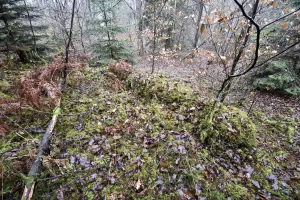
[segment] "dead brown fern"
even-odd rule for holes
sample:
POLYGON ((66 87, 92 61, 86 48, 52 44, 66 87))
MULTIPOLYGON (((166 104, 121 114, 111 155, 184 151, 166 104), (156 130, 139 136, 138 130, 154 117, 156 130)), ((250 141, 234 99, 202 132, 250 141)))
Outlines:
POLYGON ((0 99, 0 138, 4 136, 9 130, 8 126, 2 120, 5 115, 8 114, 21 113, 21 107, 25 107, 29 106, 35 108, 41 108, 45 106, 51 106, 51 104, 57 107, 61 94, 61 92, 59 84, 64 70, 66 67, 67 72, 74 71, 83 71, 85 62, 87 58, 85 55, 70 56, 70 62, 67 64, 64 63, 64 56, 57 57, 49 66, 39 69, 35 71, 29 72, 19 80, 15 86, 16 92, 17 90, 18 100, 13 100, 8 102, 3 99, 0 99), (48 99, 52 102, 50 105, 48 99))
POLYGON ((108 67, 107 77, 109 81, 112 88, 116 91, 123 90, 123 83, 132 72, 133 70, 132 66, 129 65, 126 61, 122 60, 120 60, 119 63, 111 62, 108 67))
POLYGON ((128 76, 132 73, 133 69, 126 61, 122 60, 120 60, 119 63, 117 63, 113 62, 109 64, 108 69, 111 72, 116 75, 119 80, 122 81, 126 80, 128 76))

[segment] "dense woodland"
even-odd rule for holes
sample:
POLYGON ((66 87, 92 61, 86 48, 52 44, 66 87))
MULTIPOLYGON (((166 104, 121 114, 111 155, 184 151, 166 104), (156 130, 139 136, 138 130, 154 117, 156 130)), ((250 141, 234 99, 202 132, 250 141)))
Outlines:
POLYGON ((65 199, 108 200, 123 199, 179 199, 184 200, 203 199, 300 199, 300 0, 0 0, 0 197, 4 200, 65 199))

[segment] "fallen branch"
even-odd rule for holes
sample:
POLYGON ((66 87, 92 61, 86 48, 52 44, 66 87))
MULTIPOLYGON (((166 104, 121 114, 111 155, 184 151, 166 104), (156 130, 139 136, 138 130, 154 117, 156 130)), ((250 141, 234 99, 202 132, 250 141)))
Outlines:
POLYGON ((49 122, 48 127, 44 135, 39 148, 38 153, 34 162, 31 168, 27 177, 25 177, 26 183, 22 197, 22 200, 30 200, 32 197, 36 181, 37 175, 39 171, 41 164, 41 160, 46 151, 49 147, 49 140, 51 136, 61 110, 60 107, 61 99, 59 99, 58 103, 58 107, 55 108, 54 113, 52 117, 52 120, 49 122))

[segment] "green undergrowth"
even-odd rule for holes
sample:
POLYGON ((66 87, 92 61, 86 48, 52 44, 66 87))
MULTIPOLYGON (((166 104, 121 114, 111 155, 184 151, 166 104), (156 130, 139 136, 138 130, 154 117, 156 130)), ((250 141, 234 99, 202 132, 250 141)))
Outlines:
MULTIPOLYGON (((113 91, 109 85, 103 69, 89 68, 86 72, 85 77, 80 86, 65 91, 62 103, 62 111, 51 140, 50 155, 44 158, 42 170, 32 199, 59 199, 62 195, 66 199, 188 199, 229 199, 253 199, 257 197, 265 198, 269 195, 279 197, 283 199, 292 199, 298 195, 299 187, 295 182, 294 188, 278 174, 279 170, 290 165, 278 160, 291 157, 291 152, 283 148, 278 148, 271 152, 262 144, 261 135, 264 130, 268 130, 268 135, 272 131, 278 135, 283 135, 287 143, 295 141, 295 133, 282 134, 282 131, 291 129, 271 122, 265 127, 254 117, 255 126, 246 114, 234 107, 217 104, 211 113, 213 103, 209 100, 201 98, 188 87, 181 83, 169 81, 166 77, 156 76, 143 77, 136 74, 130 76, 126 83, 126 90, 118 92, 113 91), (277 176, 278 189, 273 187, 275 182, 266 178, 272 174, 277 176)), ((36 153, 31 151, 43 135, 36 132, 33 136, 37 142, 30 143, 15 135, 11 135, 6 139, 8 145, 5 151, 11 150, 17 147, 20 142, 26 147, 13 156, 18 157, 36 153)), ((6 179, 5 197, 12 197, 12 191, 16 191, 17 186, 13 184, 23 179, 15 173, 11 172, 10 179, 6 179)), ((47 117, 27 118, 24 124, 36 124, 35 130, 45 129, 49 115, 47 117)), ((287 119, 280 122, 293 127, 294 122, 287 119)), ((11 171, 8 166, 4 165, 6 171, 11 171)), ((12 165, 16 160, 7 162, 12 165)), ((24 163, 24 175, 27 169, 24 163)), ((24 137, 30 137, 24 132, 24 137)))
POLYGON ((143 77, 140 75, 134 74, 129 77, 126 83, 127 88, 133 90, 134 94, 148 100, 155 99, 160 102, 165 104, 169 108, 178 113, 184 116, 185 119, 197 123, 191 123, 198 127, 197 127, 202 143, 206 142, 212 145, 218 144, 219 146, 224 145, 224 142, 231 143, 235 146, 242 146, 251 147, 256 145, 256 140, 255 136, 256 130, 255 126, 245 113, 234 107, 228 107, 218 102, 215 107, 213 101, 201 99, 198 95, 193 92, 191 88, 182 83, 168 80, 167 78, 162 75, 158 76, 149 76, 143 77), (186 115, 192 111, 193 115, 186 115))

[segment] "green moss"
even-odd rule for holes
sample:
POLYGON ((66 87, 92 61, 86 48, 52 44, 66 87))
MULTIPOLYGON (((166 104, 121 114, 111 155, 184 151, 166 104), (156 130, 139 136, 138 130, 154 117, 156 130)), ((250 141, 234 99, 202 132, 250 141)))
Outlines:
POLYGON ((272 169, 270 167, 266 166, 261 166, 259 169, 259 171, 263 174, 261 175, 267 176, 271 174, 272 174, 272 169))
POLYGON ((0 80, 0 90, 3 91, 4 91, 10 88, 10 86, 11 86, 7 80, 0 80))
POLYGON ((218 142, 225 143, 223 142, 229 143, 235 146, 242 146, 251 147, 256 145, 256 127, 252 121, 248 117, 245 113, 241 111, 234 107, 227 107, 224 105, 217 103, 213 111, 212 109, 213 103, 208 101, 204 110, 203 115, 205 115, 205 119, 200 123, 200 130, 201 128, 200 137, 202 142, 208 142, 209 144, 220 143, 218 142))
POLYGON ((69 139, 79 139, 86 138, 88 137, 85 132, 72 131, 68 131, 66 135, 66 138, 69 139))
POLYGON ((228 189, 228 191, 231 197, 233 197, 235 199, 239 199, 243 197, 243 198, 247 198, 248 194, 247 196, 248 191, 247 188, 244 187, 238 184, 230 184, 227 189, 228 189))
POLYGON ((126 88, 128 89, 132 89, 135 93, 135 94, 147 99, 157 99, 162 102, 167 103, 172 103, 176 102, 181 103, 185 101, 190 100, 193 98, 192 91, 192 89, 181 83, 167 80, 167 78, 163 76, 153 76, 143 77, 139 75, 135 74, 133 74, 127 79, 126 84, 126 88))
POLYGON ((208 199, 221 200, 225 200, 227 199, 224 194, 225 193, 220 192, 216 190, 212 190, 206 193, 207 200, 208 199))
POLYGON ((286 141, 290 142, 288 143, 293 143, 293 138, 296 131, 296 129, 295 128, 297 123, 296 122, 294 118, 284 116, 277 114, 267 118, 267 116, 261 113, 256 113, 258 112, 254 113, 255 120, 256 120, 262 123, 265 127, 265 129, 263 129, 269 133, 276 134, 277 134, 286 138, 286 141))
POLYGON ((197 152, 197 154, 198 158, 202 159, 206 159, 209 158, 209 154, 210 155, 208 150, 204 149, 201 149, 201 150, 197 152))
POLYGON ((0 98, 2 98, 8 100, 12 99, 12 97, 11 96, 0 91, 0 98))
POLYGON ((88 200, 93 200, 94 199, 94 195, 93 192, 89 191, 87 193, 86 191, 86 196, 88 200))

